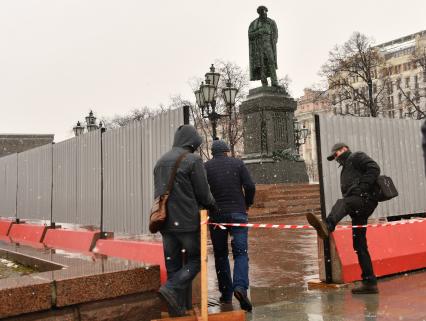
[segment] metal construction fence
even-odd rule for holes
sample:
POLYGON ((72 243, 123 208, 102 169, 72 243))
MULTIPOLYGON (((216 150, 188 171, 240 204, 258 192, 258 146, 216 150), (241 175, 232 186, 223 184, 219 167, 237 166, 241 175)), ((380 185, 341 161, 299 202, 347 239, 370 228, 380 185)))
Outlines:
POLYGON ((373 216, 374 218, 423 213, 426 213, 426 182, 421 140, 421 129, 422 121, 405 119, 386 119, 345 116, 315 115, 318 151, 319 169, 322 174, 321 180, 322 198, 322 211, 327 214, 337 199, 342 197, 340 190, 340 170, 336 162, 329 162, 326 158, 329 154, 332 146, 337 142, 343 142, 349 145, 352 151, 363 151, 375 160, 381 167, 381 174, 391 176, 399 192, 399 196, 389 201, 380 203, 373 216))
POLYGON ((127 126, 107 131, 98 130, 55 144, 49 144, 20 153, 0 158, 0 217, 94 226, 103 230, 121 233, 147 233, 149 213, 153 198, 153 168, 159 157, 172 147, 174 133, 179 126, 189 122, 189 107, 181 107, 141 121, 136 121, 127 126))

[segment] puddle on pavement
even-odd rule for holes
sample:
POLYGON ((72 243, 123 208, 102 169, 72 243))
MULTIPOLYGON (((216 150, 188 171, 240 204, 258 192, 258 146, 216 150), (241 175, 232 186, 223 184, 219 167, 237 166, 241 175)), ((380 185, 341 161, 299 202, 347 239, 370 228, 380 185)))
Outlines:
MULTIPOLYGON (((353 296, 350 291, 351 287, 336 289, 308 290, 307 283, 310 279, 318 278, 317 245, 316 236, 314 230, 283 230, 251 229, 249 235, 250 295, 254 308, 252 313, 247 314, 247 321, 276 321, 280 320, 293 321, 374 321, 407 320, 426 321, 426 310, 424 306, 424 299, 426 295, 426 270, 418 271, 379 279, 379 295, 363 295, 353 296)), ((212 249, 210 246, 209 263, 209 309, 210 313, 239 309, 238 301, 234 299, 233 305, 223 306, 217 301, 220 296, 217 286, 212 249)), ((304 216, 296 218, 286 218, 285 222, 281 221, 267 223, 305 224, 304 216)), ((230 251, 230 260, 232 265, 232 255, 230 251)))
POLYGON ((0 279, 18 277, 23 275, 27 275, 35 272, 39 272, 37 270, 31 267, 24 265, 18 263, 7 259, 3 258, 0 257, 0 279))
MULTIPOLYGON (((300 298, 307 292, 307 281, 312 278, 318 278, 317 245, 315 232, 310 230, 288 230, 266 229, 253 229, 249 231, 250 296, 254 306, 258 306, 300 298)), ((228 310, 228 308, 220 305, 218 301, 220 294, 217 288, 217 284, 214 265, 214 258, 211 246, 209 252, 209 302, 210 310, 215 311, 219 311, 228 310)), ((232 266, 232 253, 229 245, 230 253, 230 260, 232 266)), ((295 219, 286 219, 287 224, 293 224, 288 222, 295 219)), ((297 221, 303 221, 304 218, 296 218, 297 221)), ((235 299, 234 305, 239 305, 235 299)))

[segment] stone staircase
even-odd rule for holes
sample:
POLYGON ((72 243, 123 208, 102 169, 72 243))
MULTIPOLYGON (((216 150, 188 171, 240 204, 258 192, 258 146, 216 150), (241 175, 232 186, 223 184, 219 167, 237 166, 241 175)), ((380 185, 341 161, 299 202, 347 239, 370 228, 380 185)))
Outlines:
POLYGON ((249 213, 250 219, 263 219, 280 217, 294 215, 304 215, 309 212, 313 212, 316 214, 320 214, 320 189, 318 184, 274 184, 268 185, 258 184, 256 187, 256 195, 254 204, 249 213))

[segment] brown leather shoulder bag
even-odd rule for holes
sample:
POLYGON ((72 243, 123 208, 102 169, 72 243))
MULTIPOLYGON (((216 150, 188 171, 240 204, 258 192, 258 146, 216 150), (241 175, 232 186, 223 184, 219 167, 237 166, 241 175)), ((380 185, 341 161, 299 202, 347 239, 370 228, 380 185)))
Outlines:
POLYGON ((173 188, 175 177, 178 169, 181 162, 186 156, 189 152, 185 152, 177 159, 168 182, 168 184, 166 192, 155 199, 152 206, 150 216, 149 229, 151 233, 157 233, 164 225, 167 218, 167 204, 169 196, 173 188))

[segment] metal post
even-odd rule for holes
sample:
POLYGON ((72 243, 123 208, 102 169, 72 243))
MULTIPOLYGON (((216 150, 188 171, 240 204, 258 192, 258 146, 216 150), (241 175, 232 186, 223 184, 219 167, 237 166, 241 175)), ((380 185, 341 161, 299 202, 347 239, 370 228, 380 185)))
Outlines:
POLYGON ((190 106, 186 105, 184 106, 183 107, 183 114, 184 124, 186 125, 190 123, 190 106))
MULTIPOLYGON (((315 114, 315 124, 317 152, 318 166, 319 179, 320 191, 321 213, 322 220, 325 221, 327 216, 326 212, 324 190, 322 162, 321 140, 320 131, 320 122, 319 115, 315 114)), ((332 267, 331 256, 330 243, 329 238, 323 240, 324 254, 324 262, 326 278, 326 283, 332 283, 332 267)))
POLYGON ((53 228, 55 228, 55 222, 53 222, 53 197, 54 185, 53 181, 54 169, 54 143, 55 145, 54 141, 52 144, 51 161, 51 198, 50 211, 51 209, 50 218, 50 226, 53 228))
POLYGON ((100 148, 101 168, 100 174, 101 178, 101 183, 100 181, 101 187, 101 192, 100 203, 101 201, 100 209, 101 213, 100 214, 100 238, 106 238, 107 234, 108 233, 104 233, 104 222, 103 218, 104 214, 104 206, 103 202, 104 196, 104 183, 103 174, 104 170, 103 155, 103 135, 106 130, 106 128, 101 128, 100 131, 100 148))
POLYGON ((212 133, 213 139, 213 140, 217 140, 218 139, 217 136, 216 125, 217 127, 216 118, 214 114, 211 117, 212 127, 213 135, 212 133))
POLYGON ((17 153, 16 156, 16 168, 17 166, 16 175, 17 175, 16 178, 17 179, 16 186, 16 191, 15 208, 15 221, 18 225, 19 221, 18 214, 18 201, 19 183, 19 153, 17 153))

